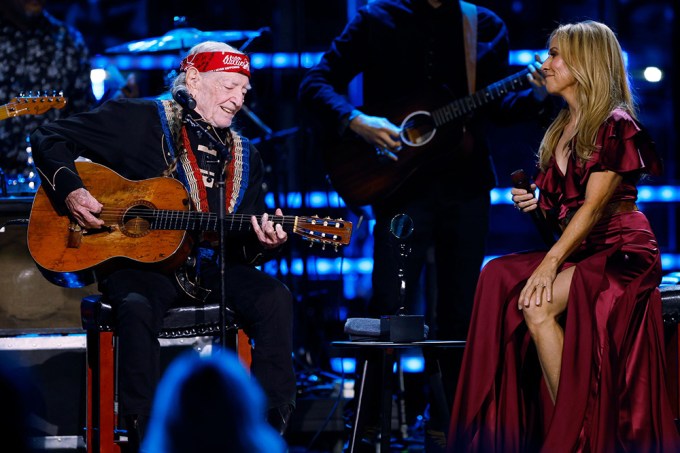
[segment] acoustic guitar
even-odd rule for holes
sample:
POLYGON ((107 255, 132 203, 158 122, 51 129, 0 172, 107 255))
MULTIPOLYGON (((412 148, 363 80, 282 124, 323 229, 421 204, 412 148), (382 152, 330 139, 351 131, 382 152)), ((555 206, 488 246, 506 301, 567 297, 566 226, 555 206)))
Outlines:
POLYGON ((454 144, 459 143, 463 134, 463 120, 479 108, 505 96, 508 92, 528 86, 527 76, 529 69, 527 68, 468 96, 454 101, 433 110, 426 108, 437 102, 441 103, 441 97, 433 102, 424 101, 420 99, 416 102, 401 102, 396 106, 385 106, 363 110, 367 114, 386 117, 395 124, 400 125, 400 137, 403 145, 396 161, 392 160, 381 150, 368 143, 356 134, 350 134, 325 146, 323 153, 324 160, 332 185, 348 205, 359 206, 372 204, 390 195, 424 164, 450 151, 454 146, 438 146, 443 143, 454 144), (407 104, 410 108, 404 115, 397 112, 407 104), (413 108, 424 102, 426 106, 413 108))
MULTIPOLYGON (((99 272, 107 272, 123 266, 143 266, 171 273, 184 265, 192 250, 192 232, 218 231, 219 221, 217 214, 192 211, 190 197, 182 183, 172 178, 160 177, 137 181, 128 180, 105 166, 89 162, 76 162, 76 167, 85 186, 104 206, 99 216, 106 224, 100 229, 83 231, 75 221, 55 209, 42 185, 36 193, 29 218, 27 242, 30 254, 46 278, 56 285, 67 287, 81 287, 94 282, 99 272)), ((352 222, 340 219, 293 216, 270 216, 271 220, 314 244, 337 247, 349 244, 352 231, 352 222)), ((244 232, 251 229, 250 214, 229 214, 224 220, 225 232, 244 232)))
POLYGON ((13 99, 7 104, 0 106, 0 121, 9 118, 25 115, 35 115, 42 114, 51 109, 61 109, 66 105, 67 100, 61 92, 52 95, 24 96, 20 96, 13 99))

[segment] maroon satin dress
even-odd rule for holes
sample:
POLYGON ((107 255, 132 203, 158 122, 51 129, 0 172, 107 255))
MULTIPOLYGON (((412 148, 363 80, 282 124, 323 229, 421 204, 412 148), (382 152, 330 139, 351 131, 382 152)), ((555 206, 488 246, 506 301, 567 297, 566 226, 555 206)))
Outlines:
MULTIPOLYGON (((660 253, 656 239, 644 214, 638 211, 615 213, 602 219, 561 268, 575 266, 567 308, 560 321, 564 328, 564 345, 558 395, 554 405, 549 396, 535 350, 521 312, 517 308, 519 295, 527 279, 545 256, 545 251, 512 254, 490 261, 483 270, 478 283, 473 314, 451 418, 448 446, 449 452, 645 452, 680 451, 680 437, 675 427, 665 380, 665 357, 660 295, 657 288, 661 279, 660 253)), ((615 110, 598 132, 598 150, 584 166, 571 158, 564 175, 553 160, 548 169, 537 177, 541 207, 557 212, 560 220, 583 203, 589 174, 610 169, 625 177, 611 201, 637 200, 636 182, 642 172, 656 174, 661 170, 651 140, 633 119, 622 110, 615 110)))

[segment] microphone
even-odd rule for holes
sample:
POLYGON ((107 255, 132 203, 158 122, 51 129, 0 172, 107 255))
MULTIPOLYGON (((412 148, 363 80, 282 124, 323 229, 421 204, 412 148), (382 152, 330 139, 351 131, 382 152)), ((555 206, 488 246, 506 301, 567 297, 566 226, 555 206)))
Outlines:
POLYGON ((186 87, 181 87, 174 91, 172 95, 174 100, 180 104, 184 108, 190 110, 194 110, 196 107, 196 102, 189 92, 186 87))
MULTIPOLYGON (((545 244, 550 247, 556 242, 554 235, 547 221, 547 220, 538 206, 533 211, 528 212, 538 231, 545 244)), ((515 188, 523 189, 534 196, 534 193, 532 189, 528 178, 523 169, 519 169, 511 173, 511 177, 515 188)))

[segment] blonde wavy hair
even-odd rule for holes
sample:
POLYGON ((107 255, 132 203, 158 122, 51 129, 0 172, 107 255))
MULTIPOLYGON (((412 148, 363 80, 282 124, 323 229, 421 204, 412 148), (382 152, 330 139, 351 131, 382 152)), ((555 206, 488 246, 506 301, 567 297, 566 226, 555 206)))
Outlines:
MULTIPOLYGON (((598 129, 616 107, 628 112, 633 118, 637 118, 637 109, 632 93, 621 47, 613 31, 607 25, 594 21, 584 21, 577 23, 561 25, 551 33, 549 43, 553 42, 576 81, 576 95, 579 108, 575 120, 575 132, 569 140, 575 139, 575 154, 583 162, 589 159, 596 147, 595 142, 598 129)), ((542 170, 546 169, 564 129, 571 119, 569 109, 563 108, 545 133, 538 152, 539 165, 542 170)))

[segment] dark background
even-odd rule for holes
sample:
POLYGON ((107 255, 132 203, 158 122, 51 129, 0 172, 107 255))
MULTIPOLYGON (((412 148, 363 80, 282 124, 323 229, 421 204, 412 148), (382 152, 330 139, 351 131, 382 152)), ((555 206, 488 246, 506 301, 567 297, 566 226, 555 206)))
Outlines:
MULTIPOLYGON (((187 26, 206 31, 270 29, 248 47, 250 53, 296 53, 324 51, 335 36, 341 32, 350 13, 365 1, 272 0, 215 1, 211 0, 137 0, 123 1, 101 0, 48 0, 45 9, 82 31, 92 56, 114 57, 107 49, 125 43, 158 37, 174 29, 174 16, 185 16, 187 26)), ((616 31, 627 55, 633 84, 641 109, 640 119, 650 128, 666 165, 665 175, 648 183, 654 185, 678 185, 676 132, 679 123, 673 109, 679 99, 675 84, 680 54, 673 42, 677 41, 677 2, 669 0, 645 0, 557 1, 535 0, 493 1, 479 0, 477 4, 488 7, 500 15, 508 25, 512 49, 545 50, 548 33, 561 23, 590 19, 603 21, 616 31), (646 66, 657 66, 665 72, 660 83, 648 83, 641 75, 646 66)), ((258 139, 268 169, 267 188, 277 196, 293 191, 304 195, 313 191, 331 192, 321 160, 321 152, 310 139, 297 99, 298 86, 306 68, 300 67, 273 68, 254 69, 252 80, 253 89, 246 100, 247 105, 273 132, 283 132, 275 138, 265 137, 262 129, 241 112, 237 118, 239 126, 247 137, 258 139)), ((287 273, 274 263, 266 269, 278 274, 291 288, 298 298, 297 335, 300 348, 307 350, 328 340, 342 338, 342 324, 347 317, 362 310, 370 293, 369 272, 322 273, 312 266, 303 266, 300 274, 287 273)), ((351 245, 339 251, 310 249, 296 237, 291 240, 287 256, 282 260, 289 266, 296 259, 306 260, 346 258, 344 265, 371 256, 370 212, 359 222, 357 214, 341 206, 313 208, 304 203, 295 207, 285 206, 286 214, 314 215, 348 218, 356 223, 351 245)), ((510 187, 509 173, 518 168, 530 168, 542 133, 535 125, 522 124, 490 131, 499 187, 510 187)), ((530 221, 505 203, 493 207, 487 255, 493 256, 541 244, 530 221)), ((644 203, 665 255, 676 257, 665 271, 678 271, 677 203, 644 203)), ((143 97, 152 97, 163 93, 167 70, 133 68, 122 70, 124 76, 134 71, 143 97)), ((20 328, 22 323, 15 323, 11 327, 20 328)))
MULTIPOLYGON (((318 208, 305 203, 304 196, 315 191, 332 194, 321 160, 321 152, 310 139, 297 99, 298 85, 306 69, 301 67, 254 69, 251 90, 245 104, 276 134, 269 136, 241 111, 236 120, 246 136, 256 139, 268 170, 267 189, 276 196, 299 191, 303 203, 284 207, 285 214, 341 217, 355 222, 351 245, 336 251, 311 248, 297 237, 291 238, 284 258, 265 267, 288 285, 296 296, 295 339, 299 385, 304 395, 326 391, 310 378, 320 369, 328 369, 333 352, 327 347, 331 341, 346 339, 342 329, 346 318, 362 313, 370 294, 370 258, 372 243, 370 210, 360 220, 358 213, 336 204, 318 208), (347 269, 343 273, 322 271, 320 264, 326 263, 347 269), (358 263, 368 263, 369 270, 358 269, 358 263), (304 264, 292 273, 295 262, 304 264)), ((200 0, 48 0, 45 9, 82 31, 92 56, 115 57, 108 49, 121 44, 158 37, 174 29, 174 16, 186 16, 186 25, 203 31, 258 30, 266 27, 270 29, 246 49, 253 54, 322 52, 343 28, 350 13, 366 2, 362 0, 337 1, 317 0, 254 0, 232 1, 200 0)), ((479 0, 476 4, 491 8, 507 22, 512 49, 545 50, 548 33, 561 23, 590 19, 606 22, 617 34, 627 55, 633 86, 640 105, 640 119, 650 129, 666 165, 665 175, 645 184, 673 186, 678 200, 677 138, 678 120, 674 107, 680 101, 676 83, 680 53, 673 43, 678 41, 677 0, 617 0, 581 1, 531 0, 493 1, 479 0), (660 83, 645 82, 641 72, 647 65, 662 68, 664 76, 660 83)), ((96 292, 96 287, 68 290, 52 286, 40 277, 28 254, 23 226, 13 226, 0 236, 0 285, 7 290, 0 298, 0 333, 10 334, 39 330, 80 331, 79 304, 81 296, 96 292)), ((489 131, 499 187, 510 187, 510 173, 517 168, 531 169, 542 131, 532 124, 520 124, 489 131)), ((531 221, 507 204, 493 205, 487 253, 488 257, 541 245, 531 221)), ((664 255, 670 257, 664 269, 667 274, 680 270, 677 236, 678 202, 647 202, 641 205, 652 223, 664 255)), ((122 68, 123 77, 135 73, 143 97, 154 97, 164 92, 167 70, 137 68, 122 68)), ((0 204, 0 221, 29 215, 31 196, 0 204)), ((302 397, 298 413, 311 413, 302 397)), ((319 425, 330 410, 319 408, 319 425)), ((310 399, 313 404, 334 401, 310 399)))

